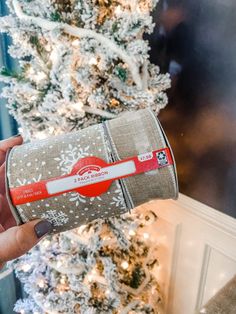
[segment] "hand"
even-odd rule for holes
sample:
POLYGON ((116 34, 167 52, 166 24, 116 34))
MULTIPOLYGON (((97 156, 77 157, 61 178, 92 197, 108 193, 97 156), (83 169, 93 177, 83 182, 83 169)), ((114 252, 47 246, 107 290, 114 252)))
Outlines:
POLYGON ((34 246, 38 243, 41 238, 52 230, 52 225, 46 220, 39 220, 39 219, 31 221, 20 226, 16 226, 15 220, 10 210, 6 196, 5 179, 5 164, 6 154, 8 149, 17 145, 21 145, 23 141, 22 136, 17 136, 0 142, 0 269, 4 266, 5 262, 18 257, 24 254, 34 246))

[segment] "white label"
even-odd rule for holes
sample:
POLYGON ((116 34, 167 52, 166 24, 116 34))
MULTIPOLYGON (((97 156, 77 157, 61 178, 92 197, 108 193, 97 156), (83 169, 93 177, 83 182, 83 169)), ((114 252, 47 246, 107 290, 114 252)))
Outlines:
POLYGON ((141 162, 149 160, 153 158, 153 153, 151 152, 147 153, 145 153, 138 155, 138 160, 141 162))
POLYGON ((127 175, 131 174, 136 172, 135 162, 132 160, 126 162, 102 168, 98 171, 94 171, 87 173, 82 174, 84 175, 73 175, 69 177, 54 180, 46 183, 47 190, 49 194, 54 194, 59 193, 78 188, 84 186, 109 180, 118 178, 127 175))

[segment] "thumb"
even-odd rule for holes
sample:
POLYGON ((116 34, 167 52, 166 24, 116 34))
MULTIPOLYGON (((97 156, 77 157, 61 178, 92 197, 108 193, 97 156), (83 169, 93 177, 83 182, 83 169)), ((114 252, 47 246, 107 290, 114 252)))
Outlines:
POLYGON ((49 221, 45 220, 41 220, 37 219, 24 224, 20 226, 16 226, 9 229, 1 233, 0 234, 0 264, 5 262, 16 258, 24 254, 30 250, 34 246, 39 242, 43 236, 51 232, 53 227, 49 221))

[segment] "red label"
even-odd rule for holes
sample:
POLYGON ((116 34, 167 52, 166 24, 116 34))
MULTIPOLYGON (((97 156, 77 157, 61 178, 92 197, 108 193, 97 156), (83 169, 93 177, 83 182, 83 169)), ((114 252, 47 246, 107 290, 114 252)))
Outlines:
POLYGON ((97 196, 107 192, 112 182, 115 180, 124 178, 156 169, 168 166, 173 164, 173 160, 169 148, 166 148, 142 154, 109 164, 105 161, 99 158, 94 156, 82 158, 75 164, 70 174, 63 176, 49 179, 19 187, 10 189, 10 194, 14 205, 19 205, 36 201, 60 195, 67 192, 76 191, 84 196, 91 197, 97 196))

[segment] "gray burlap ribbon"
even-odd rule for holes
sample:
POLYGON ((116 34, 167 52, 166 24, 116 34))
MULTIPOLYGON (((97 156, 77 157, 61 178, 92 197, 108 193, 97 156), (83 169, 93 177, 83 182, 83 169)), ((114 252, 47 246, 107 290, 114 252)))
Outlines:
MULTIPOLYGON (((14 148, 9 152, 7 163, 7 182, 9 189, 48 179, 70 174, 73 167, 79 159, 88 156, 96 156, 109 163, 152 151, 170 146, 158 121, 151 110, 145 109, 134 112, 127 112, 114 119, 101 124, 92 126, 79 131, 25 144, 14 148)), ((123 179, 114 181, 107 192, 95 197, 85 197, 75 191, 62 194, 58 196, 26 204, 13 206, 11 202, 11 197, 9 192, 9 202, 14 216, 19 224, 38 218, 45 218, 52 222, 55 233, 74 228, 98 218, 106 218, 122 214, 139 205, 153 199, 178 198, 178 189, 175 165, 165 167, 123 179)))

